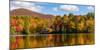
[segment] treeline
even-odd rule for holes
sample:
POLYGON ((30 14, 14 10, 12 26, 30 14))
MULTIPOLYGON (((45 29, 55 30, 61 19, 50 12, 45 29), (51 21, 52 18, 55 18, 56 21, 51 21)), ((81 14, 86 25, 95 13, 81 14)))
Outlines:
POLYGON ((70 13, 67 17, 67 15, 61 16, 63 17, 59 16, 56 16, 55 20, 54 21, 52 26, 54 27, 52 27, 54 30, 54 32, 58 32, 59 34, 59 32, 66 33, 89 33, 94 32, 94 23, 95 25, 94 20, 94 13, 89 13, 85 15, 74 15, 70 13))
POLYGON ((68 33, 93 33, 94 31, 94 26, 95 22, 94 19, 95 21, 94 17, 94 13, 90 12, 85 15, 75 15, 71 13, 67 14, 69 15, 64 15, 62 16, 58 15, 48 19, 46 18, 37 17, 27 16, 11 16, 10 23, 11 24, 10 27, 11 29, 10 30, 11 34, 17 34, 15 33, 20 34, 27 34, 42 33, 52 33, 50 34, 55 33, 55 34, 58 33, 63 33, 61 34, 68 33))
POLYGON ((44 47, 57 46, 72 45, 77 45, 94 44, 94 26, 95 24, 94 13, 89 13, 85 15, 75 15, 71 13, 70 14, 62 16, 54 16, 51 18, 47 18, 49 19, 45 18, 38 17, 28 16, 11 16, 10 19, 10 35, 17 35, 15 36, 11 36, 10 39, 10 45, 11 43, 10 49, 13 50, 17 48, 31 48, 44 47), (67 34, 68 33, 75 33, 75 34, 67 34), (92 33, 90 34, 83 34, 85 33, 92 33), (49 33, 45 35, 44 33, 49 33), (19 35, 24 35, 22 36, 17 36, 19 35), (79 33, 81 34, 76 34, 77 33, 79 33), (33 35, 30 34, 35 34, 33 35), (40 34, 41 33, 43 34, 40 34))

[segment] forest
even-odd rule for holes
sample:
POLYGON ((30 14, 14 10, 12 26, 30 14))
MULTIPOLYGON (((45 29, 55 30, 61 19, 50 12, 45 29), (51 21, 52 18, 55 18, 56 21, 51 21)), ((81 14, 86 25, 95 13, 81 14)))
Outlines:
POLYGON ((95 26, 94 28, 95 24, 95 19, 94 15, 95 16, 93 12, 90 12, 84 15, 74 15, 73 13, 65 14, 62 16, 58 15, 54 16, 54 14, 52 17, 48 18, 43 18, 38 16, 32 17, 34 16, 10 16, 10 32, 11 36, 10 34, 11 38, 10 36, 11 40, 10 38, 11 48, 10 46, 11 50, 13 50, 15 48, 33 48, 44 47, 57 46, 72 45, 70 46, 77 45, 94 44, 94 34, 95 28, 94 30, 95 26))

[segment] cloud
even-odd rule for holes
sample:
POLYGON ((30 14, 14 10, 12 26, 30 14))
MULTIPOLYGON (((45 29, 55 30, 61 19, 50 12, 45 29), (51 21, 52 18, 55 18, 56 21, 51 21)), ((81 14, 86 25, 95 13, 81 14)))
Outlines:
POLYGON ((53 8, 54 11, 58 11, 58 8, 56 7, 53 8))
POLYGON ((94 7, 92 6, 88 6, 87 9, 93 11, 94 11, 94 7))
POLYGON ((79 8, 77 6, 71 5, 62 5, 58 8, 61 10, 66 11, 79 11, 79 8))
POLYGON ((33 11, 40 12, 43 7, 38 5, 33 4, 35 3, 27 2, 22 1, 24 2, 20 1, 11 1, 10 4, 10 10, 12 10, 22 8, 27 9, 33 11))

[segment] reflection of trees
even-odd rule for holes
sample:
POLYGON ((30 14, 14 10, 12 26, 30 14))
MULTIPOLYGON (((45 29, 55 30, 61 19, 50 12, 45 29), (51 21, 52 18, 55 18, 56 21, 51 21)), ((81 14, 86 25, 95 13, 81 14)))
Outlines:
MULTIPOLYGON (((55 16, 50 19, 41 18, 39 17, 23 16, 11 16, 11 21, 10 19, 11 23, 10 28, 11 35, 18 35, 16 34, 22 35, 26 35, 26 36, 20 38, 24 40, 21 41, 25 42, 24 45, 24 47, 28 48, 29 47, 35 47, 48 46, 52 46, 67 45, 82 44, 89 44, 90 41, 92 45, 94 41, 92 40, 94 40, 93 37, 95 36, 91 35, 87 35, 79 34, 78 36, 78 33, 94 33, 94 23, 95 25, 94 13, 90 13, 92 12, 89 13, 85 15, 75 15, 71 13, 67 15, 66 14, 62 16, 55 16), (45 33, 49 35, 42 36, 44 35, 38 36, 31 36, 33 37, 27 36, 28 35, 40 35, 40 33, 44 34, 45 33), (33 43, 35 45, 37 46, 34 46, 30 43, 33 43), (36 44, 39 44, 37 43, 41 44, 40 46, 36 44), (52 35, 55 34, 57 35, 52 35), (32 42, 30 42, 31 40, 32 42)), ((12 39, 12 40, 17 38, 18 37, 12 39)), ((15 39, 14 42, 16 41, 15 39)))

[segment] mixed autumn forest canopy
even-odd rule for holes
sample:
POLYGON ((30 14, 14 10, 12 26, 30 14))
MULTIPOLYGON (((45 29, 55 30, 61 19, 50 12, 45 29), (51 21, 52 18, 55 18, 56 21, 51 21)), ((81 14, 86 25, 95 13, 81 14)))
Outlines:
POLYGON ((94 44, 94 24, 95 20, 94 17, 94 13, 90 12, 90 13, 85 14, 87 15, 75 15, 71 13, 67 15, 66 14, 62 16, 59 15, 55 16, 54 16, 47 18, 47 16, 42 17, 38 16, 11 16, 10 21, 11 25, 10 23, 10 31, 11 35, 15 35, 16 36, 11 36, 10 42, 11 44, 11 49, 14 50, 16 48, 33 48, 44 47, 57 46, 61 46, 68 45, 68 46, 72 45, 70 46, 75 45, 79 45, 94 44), (18 35, 22 35, 23 36, 18 36, 18 35))
POLYGON ((90 12, 84 15, 74 15, 73 13, 69 13, 67 16, 66 14, 62 16, 58 15, 46 18, 48 17, 44 16, 46 17, 34 16, 35 17, 31 16, 11 16, 11 23, 10 21, 11 25, 10 28, 11 26, 11 34, 39 34, 37 33, 44 34, 59 34, 60 32, 60 34, 75 33, 93 33, 94 31, 94 23, 95 25, 94 20, 95 20, 94 17, 94 13, 92 12, 90 12))

